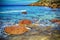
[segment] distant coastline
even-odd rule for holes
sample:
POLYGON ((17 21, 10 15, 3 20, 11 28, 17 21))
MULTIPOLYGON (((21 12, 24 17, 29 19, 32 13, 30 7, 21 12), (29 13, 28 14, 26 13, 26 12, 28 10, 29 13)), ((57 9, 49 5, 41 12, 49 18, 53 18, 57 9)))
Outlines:
POLYGON ((47 0, 49 1, 45 0, 40 0, 34 3, 28 5, 31 6, 45 6, 53 8, 60 8, 60 0, 47 0))

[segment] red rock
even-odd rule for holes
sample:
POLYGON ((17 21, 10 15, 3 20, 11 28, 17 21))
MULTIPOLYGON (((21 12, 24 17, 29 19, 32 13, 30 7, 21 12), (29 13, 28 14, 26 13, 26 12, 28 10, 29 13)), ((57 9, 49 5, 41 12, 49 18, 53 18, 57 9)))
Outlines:
POLYGON ((22 20, 18 23, 21 24, 29 24, 27 25, 32 24, 32 21, 25 19, 26 20, 22 20))
POLYGON ((11 34, 15 35, 22 34, 28 31, 28 29, 26 27, 22 26, 18 26, 14 25, 14 26, 5 27, 4 32, 11 35, 11 34))
POLYGON ((50 21, 54 23, 60 24, 60 20, 58 19, 54 19, 50 21))

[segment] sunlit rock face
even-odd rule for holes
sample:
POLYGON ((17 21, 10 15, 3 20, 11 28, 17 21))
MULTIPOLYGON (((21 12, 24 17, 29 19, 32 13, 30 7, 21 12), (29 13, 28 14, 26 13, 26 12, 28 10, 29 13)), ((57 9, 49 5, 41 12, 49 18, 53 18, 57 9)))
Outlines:
POLYGON ((60 2, 60 0, 39 0, 38 2, 42 1, 43 2, 51 2, 49 3, 56 2, 60 2))
POLYGON ((60 0, 38 0, 38 1, 32 4, 29 5, 33 6, 47 6, 53 8, 60 8, 60 0))

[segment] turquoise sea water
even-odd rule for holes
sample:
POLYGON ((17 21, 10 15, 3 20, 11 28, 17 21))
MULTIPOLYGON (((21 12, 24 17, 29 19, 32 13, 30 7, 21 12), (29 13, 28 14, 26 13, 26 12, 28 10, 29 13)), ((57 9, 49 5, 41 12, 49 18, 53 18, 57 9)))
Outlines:
POLYGON ((60 19, 60 8, 53 9, 48 7, 38 6, 0 6, 1 10, 0 11, 0 35, 1 37, 3 34, 1 32, 2 28, 4 28, 6 26, 16 24, 21 20, 26 19, 30 20, 34 23, 37 19, 37 21, 41 20, 45 20, 45 22, 49 23, 46 25, 51 25, 51 23, 47 20, 50 20, 56 18, 60 19), (21 13, 23 12, 26 11, 28 13, 26 14, 21 13), (21 10, 22 10, 22 11, 21 12, 21 10), (1 35, 1 34, 2 34, 2 35, 1 35))
POLYGON ((36 6, 1 6, 0 9, 1 7, 0 14, 0 19, 1 17, 0 21, 7 22, 8 21, 13 22, 17 22, 18 20, 27 19, 32 20, 33 22, 34 19, 41 20, 46 19, 50 20, 54 18, 59 18, 60 14, 59 15, 60 11, 60 8, 54 9, 48 7, 36 6), (28 13, 26 14, 22 14, 21 9, 22 11, 24 10, 28 13))
POLYGON ((0 5, 26 5, 39 1, 37 0, 1 0, 0 3, 0 5))
POLYGON ((48 7, 36 6, 4 6, 6 7, 2 6, 4 7, 0 7, 1 8, 0 13, 0 17, 4 16, 3 17, 2 19, 6 20, 5 21, 9 20, 16 21, 22 19, 26 19, 33 20, 33 18, 35 18, 40 19, 38 18, 43 19, 44 19, 45 16, 45 19, 50 19, 48 20, 55 18, 60 16, 59 12, 60 14, 60 9, 59 8, 55 9, 50 8, 48 7), (26 14, 21 14, 23 13, 19 11, 24 10, 28 13, 26 14), (50 17, 51 18, 49 18, 49 17, 50 17))

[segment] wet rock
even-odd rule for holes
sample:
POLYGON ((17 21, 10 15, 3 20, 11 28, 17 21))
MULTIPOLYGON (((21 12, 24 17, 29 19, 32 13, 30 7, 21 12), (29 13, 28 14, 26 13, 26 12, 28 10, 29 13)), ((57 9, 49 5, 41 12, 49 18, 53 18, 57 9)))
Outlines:
POLYGON ((32 36, 28 39, 31 40, 50 40, 49 36, 32 36))
POLYGON ((18 36, 10 37, 9 40, 50 40, 50 36, 44 35, 32 35, 30 36, 18 36))
POLYGON ((22 14, 27 14, 27 12, 22 12, 22 14))
POLYGON ((9 40, 5 38, 4 38, 0 38, 0 40, 9 40))
POLYGON ((60 30, 54 30, 51 37, 53 37, 50 39, 55 40, 60 40, 60 30))
POLYGON ((60 24, 60 20, 58 19, 52 19, 51 22, 55 23, 60 24))

